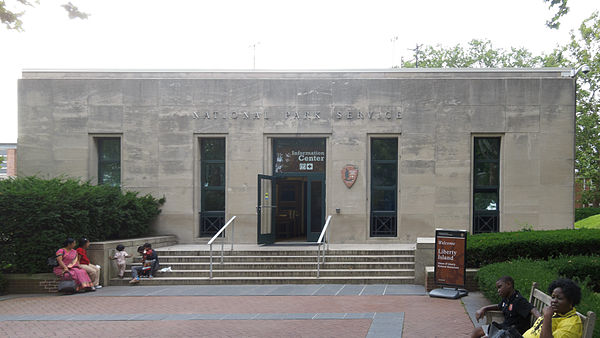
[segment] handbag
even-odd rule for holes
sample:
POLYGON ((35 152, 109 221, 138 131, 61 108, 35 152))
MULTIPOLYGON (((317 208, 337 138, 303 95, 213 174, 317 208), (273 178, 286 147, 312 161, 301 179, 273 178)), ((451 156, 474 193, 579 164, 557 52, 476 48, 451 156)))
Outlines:
POLYGON ((59 281, 58 286, 58 290, 59 292, 68 293, 75 293, 76 289, 76 284, 68 272, 64 272, 61 281, 59 281), (66 273, 69 277, 69 279, 64 279, 66 273))
MULTIPOLYGON (((57 258, 56 254, 55 256, 49 257, 47 260, 47 264, 52 267, 56 267, 59 266, 58 262, 56 256, 57 258)), ((63 253, 64 255, 64 251, 63 249, 63 253)))
POLYGON ((487 336, 490 338, 522 338, 522 335, 513 327, 508 328, 504 328, 499 324, 493 321, 489 328, 489 330, 487 336))

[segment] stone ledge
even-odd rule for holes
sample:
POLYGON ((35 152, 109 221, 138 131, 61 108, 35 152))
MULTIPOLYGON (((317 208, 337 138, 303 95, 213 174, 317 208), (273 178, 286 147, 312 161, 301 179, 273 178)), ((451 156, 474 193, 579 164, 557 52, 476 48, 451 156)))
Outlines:
POLYGON ((137 254, 137 247, 142 245, 145 243, 151 243, 153 248, 158 248, 173 245, 177 243, 176 235, 162 235, 160 236, 153 236, 98 242, 91 242, 88 251, 88 256, 93 264, 101 265, 100 275, 101 273, 100 284, 106 286, 110 284, 111 278, 117 277, 118 271, 115 263, 109 258, 115 254, 117 244, 121 244, 125 246, 125 250, 131 257, 126 262, 131 263, 134 258, 139 257, 137 254))
MULTIPOLYGON (((479 291, 478 286, 476 279, 476 274, 477 276, 478 269, 466 268, 466 282, 465 288, 469 291, 479 291)), ((434 281, 434 266, 428 266, 424 269, 426 270, 425 287, 427 292, 428 292, 436 288, 443 287, 438 285, 434 281)))
MULTIPOLYGON (((137 247, 146 243, 151 243, 153 248, 157 248, 176 244, 176 237, 173 235, 166 235, 162 236, 153 236, 130 239, 105 241, 103 242, 91 242, 88 251, 88 256, 93 264, 97 264, 101 265, 101 285, 108 285, 111 276, 116 277, 117 273, 116 266, 108 257, 114 252, 117 245, 122 244, 126 247, 125 250, 132 256, 129 260, 137 256, 137 247)), ((6 293, 56 293, 59 280, 53 273, 39 273, 37 274, 2 274, 7 283, 6 293)))
POLYGON ((56 293, 59 279, 52 273, 40 273, 38 274, 3 274, 3 277, 7 280, 6 293, 56 293))

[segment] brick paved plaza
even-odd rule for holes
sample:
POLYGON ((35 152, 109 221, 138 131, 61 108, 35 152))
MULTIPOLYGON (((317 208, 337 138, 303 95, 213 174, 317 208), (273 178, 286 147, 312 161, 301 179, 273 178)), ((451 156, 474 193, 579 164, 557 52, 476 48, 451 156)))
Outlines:
POLYGON ((426 296, 422 286, 408 285, 263 285, 259 286, 154 286, 106 287, 96 292, 69 296, 43 295, 0 297, 0 337, 70 337, 91 335, 98 337, 147 337, 151 336, 178 337, 465 337, 471 332, 473 325, 460 300, 437 299, 426 296))

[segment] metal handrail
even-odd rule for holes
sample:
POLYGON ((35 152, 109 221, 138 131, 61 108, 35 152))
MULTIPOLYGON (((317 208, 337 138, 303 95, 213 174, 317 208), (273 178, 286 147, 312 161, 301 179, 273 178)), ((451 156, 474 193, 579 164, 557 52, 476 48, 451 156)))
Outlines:
POLYGON ((317 278, 321 277, 320 276, 320 269, 321 261, 325 264, 325 250, 329 250, 329 234, 328 229, 332 215, 329 215, 324 225, 319 238, 317 242, 318 246, 318 250, 317 273, 317 278), (323 244, 323 240, 325 237, 325 244, 326 246, 323 250, 323 256, 322 261, 321 258, 321 247, 323 244))
MULTIPOLYGON (((236 216, 233 216, 211 239, 207 244, 209 245, 210 251, 210 266, 209 279, 212 279, 213 265, 213 256, 212 245, 213 243, 228 226, 233 223, 231 234, 231 251, 233 250, 234 238, 234 229, 235 225, 234 221, 236 218, 236 216)), ((225 243, 224 239, 221 243, 221 264, 223 264, 224 250, 224 241, 225 243)))

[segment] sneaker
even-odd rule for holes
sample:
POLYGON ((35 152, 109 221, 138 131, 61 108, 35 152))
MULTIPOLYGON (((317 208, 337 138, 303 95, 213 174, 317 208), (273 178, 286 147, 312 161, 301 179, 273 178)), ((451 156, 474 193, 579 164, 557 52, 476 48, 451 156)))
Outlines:
POLYGON ((137 279, 133 279, 128 282, 131 284, 139 283, 139 278, 135 278, 137 279))
POLYGON ((100 289, 103 287, 100 285, 96 285, 95 287, 96 289, 100 289))

